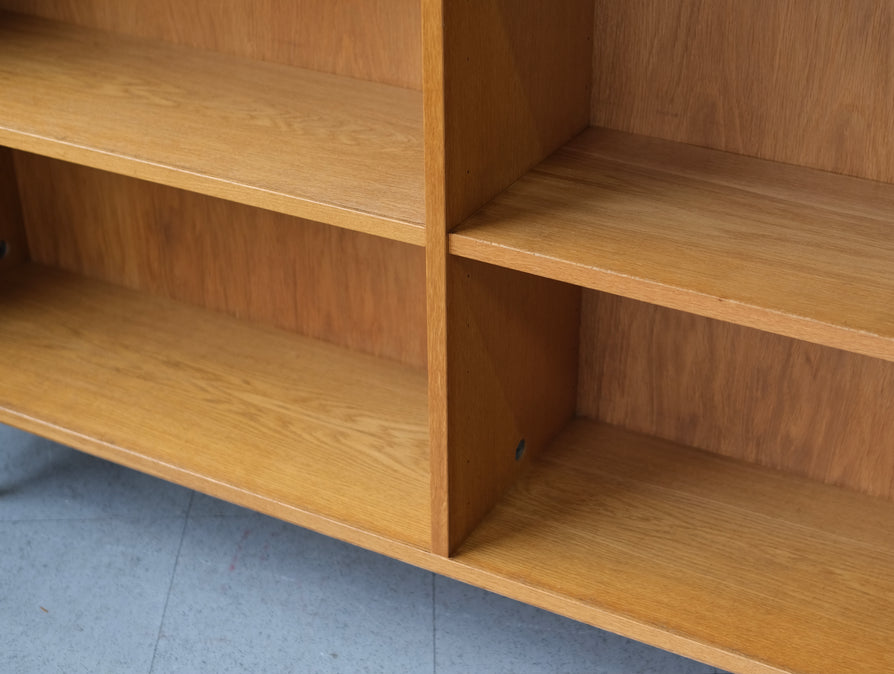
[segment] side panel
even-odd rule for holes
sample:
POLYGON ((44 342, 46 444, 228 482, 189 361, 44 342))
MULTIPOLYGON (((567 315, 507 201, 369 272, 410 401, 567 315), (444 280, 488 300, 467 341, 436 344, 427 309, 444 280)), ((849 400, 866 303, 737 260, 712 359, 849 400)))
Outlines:
POLYGON ((10 266, 27 260, 29 256, 27 242, 23 226, 21 206, 17 187, 15 170, 12 150, 0 147, 0 270, 10 266))

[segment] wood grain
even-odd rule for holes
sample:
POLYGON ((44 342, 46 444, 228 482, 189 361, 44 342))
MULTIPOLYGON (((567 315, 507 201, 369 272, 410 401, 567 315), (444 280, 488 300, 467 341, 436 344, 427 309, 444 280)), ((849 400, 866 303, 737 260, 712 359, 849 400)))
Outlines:
POLYGON ((708 2, 697 0, 599 0, 594 18, 594 79, 591 122, 597 125, 894 183, 894 38, 894 4, 886 0, 719 0, 708 2))
POLYGON ((28 233, 35 262, 220 311, 424 368, 426 355, 424 254, 420 248, 405 244, 24 153, 17 153, 16 160, 28 233))
POLYGON ((448 436, 449 407, 447 381, 449 363, 447 350, 448 322, 447 233, 445 139, 444 0, 421 0, 423 41, 424 164, 425 168, 426 278, 429 431, 431 458, 431 510, 432 549, 436 554, 446 556, 450 553, 449 447, 448 436))
POLYGON ((455 561, 501 578, 481 578, 480 585, 499 590, 510 577, 520 584, 514 596, 589 623, 733 671, 851 672, 888 671, 894 668, 890 639, 894 623, 894 507, 890 503, 591 422, 573 423, 476 530, 456 556, 455 561))
POLYGON ((328 0, 226 0, 211 5, 201 0, 160 0, 138 4, 116 0, 1 0, 0 7, 41 17, 138 37, 211 50, 248 58, 279 63, 406 87, 421 89, 420 11, 418 0, 351 0, 339 2, 328 0))
POLYGON ((1 14, 0 23, 0 123, 0 144, 275 211, 423 245, 423 175, 421 95, 414 91, 279 65, 244 60, 226 55, 134 39, 17 15, 1 14))
POLYGON ((615 429, 579 421, 534 465, 452 560, 428 553, 428 484, 424 384, 417 371, 296 336, 28 264, 22 272, 3 274, 1 338, 7 365, 0 380, 2 419, 105 457, 397 557, 721 667, 751 671, 882 671, 891 667, 887 636, 892 628, 892 512, 890 504, 615 429))
POLYGON ((448 525, 452 551, 460 544, 518 476, 573 416, 576 402, 580 290, 576 287, 467 260, 451 258, 448 267, 450 290, 450 367, 447 378, 450 409, 448 433, 451 443, 448 459, 450 515, 448 525))
POLYGON ((0 269, 14 265, 27 260, 29 255, 18 191, 12 152, 6 148, 0 148, 0 269))
POLYGON ((295 511, 294 519, 322 526, 329 520, 425 548, 429 541, 428 449, 424 375, 413 368, 203 310, 34 265, 25 265, 21 271, 2 276, 0 339, 4 356, 0 381, 0 419, 111 460, 226 498, 239 491, 295 511))
MULTIPOLYGON (((194 0, 135 8, 108 0, 1 0, 0 4, 67 21, 67 25, 0 15, 0 143, 103 169, 106 173, 19 154, 17 170, 35 257, 79 275, 24 264, 2 271, 0 419, 116 461, 462 580, 727 669, 750 671, 880 671, 894 668, 889 644, 894 625, 894 512, 890 503, 787 475, 785 469, 888 496, 893 492, 891 364, 829 347, 894 361, 894 250, 890 246, 894 193, 886 186, 639 137, 591 130, 485 206, 493 197, 590 121, 807 165, 892 181, 891 6, 875 0, 856 6, 833 1, 597 2, 593 45, 593 2, 356 0, 238 1, 213 14, 194 0), (579 401, 582 411, 781 468, 773 471, 587 421, 576 421, 544 452, 579 401), (423 53, 423 94, 360 80, 419 86, 412 52, 423 53), (580 286, 625 294, 676 310, 598 297, 580 286), (228 316, 153 296, 158 293, 233 314, 228 316), (338 343, 333 345, 262 325, 267 322, 338 343), (422 371, 427 332, 429 416, 422 371), (421 8, 425 46, 412 46, 421 8), (137 293, 84 277, 95 276, 145 291, 137 293), (521 463, 513 451, 522 437, 528 446, 521 463), (429 328, 421 327, 424 287, 429 328), (740 323, 723 324, 675 309, 740 323)), ((0 150, 0 235, 17 219, 8 152, 0 150)))
POLYGON ((572 141, 469 219, 450 239, 450 251, 456 254, 592 288, 871 356, 894 361, 894 240, 890 235, 894 209, 894 186, 608 131, 591 129, 572 141))
POLYGON ((429 404, 432 434, 433 550, 449 555, 515 476, 514 450, 521 438, 530 435, 530 451, 535 454, 551 427, 555 431, 572 413, 573 370, 557 354, 573 353, 576 337, 568 327, 575 315, 576 291, 547 281, 523 280, 512 286, 522 276, 476 269, 470 282, 465 264, 447 259, 446 232, 586 124, 589 100, 592 3, 584 0, 554 4, 531 1, 450 2, 427 0, 423 2, 427 260, 429 331, 429 404), (496 316, 508 317, 528 316, 532 323, 511 334, 494 321, 496 316), (536 372, 545 375, 539 394, 546 404, 535 405, 532 389, 518 396, 514 387, 530 385, 536 372), (533 344, 542 346, 544 362, 538 363, 533 344), (546 361, 559 366, 551 373, 542 366, 546 361), (501 297, 506 306, 492 304, 492 297, 501 297))
POLYGON ((476 2, 445 2, 443 17, 444 112, 447 227, 451 229, 587 124, 590 89, 590 62, 593 4, 590 0, 566 0, 560 3, 545 3, 534 0, 491 0, 476 2))
POLYGON ((894 363, 879 360, 588 290, 583 296, 579 406, 580 414, 652 435, 894 500, 894 363))

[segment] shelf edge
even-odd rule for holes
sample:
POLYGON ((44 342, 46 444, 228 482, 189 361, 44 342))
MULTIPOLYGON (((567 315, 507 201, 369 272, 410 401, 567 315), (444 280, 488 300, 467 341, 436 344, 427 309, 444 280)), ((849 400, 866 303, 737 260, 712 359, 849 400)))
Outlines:
POLYGON ((673 286, 649 279, 639 278, 608 270, 579 264, 483 241, 462 232, 449 234, 449 252, 454 255, 560 281, 587 288, 776 334, 889 361, 894 361, 894 339, 879 335, 731 299, 704 294, 694 290, 673 286))
POLYGON ((0 421, 64 444, 90 454, 169 481, 172 472, 178 475, 177 484, 348 543, 533 606, 562 615, 619 635, 682 654, 687 657, 731 670, 742 669, 761 674, 784 674, 787 670, 780 669, 718 646, 704 644, 686 636, 665 630, 619 612, 600 608, 540 587, 530 585, 518 579, 480 568, 460 554, 449 557, 348 524, 318 513, 293 506, 144 456, 136 452, 126 452, 112 445, 7 409, 0 409, 0 421))
POLYGON ((0 144, 15 150, 27 152, 209 196, 394 240, 422 247, 426 244, 424 224, 396 219, 271 191, 141 159, 16 130, 0 125, 0 144))

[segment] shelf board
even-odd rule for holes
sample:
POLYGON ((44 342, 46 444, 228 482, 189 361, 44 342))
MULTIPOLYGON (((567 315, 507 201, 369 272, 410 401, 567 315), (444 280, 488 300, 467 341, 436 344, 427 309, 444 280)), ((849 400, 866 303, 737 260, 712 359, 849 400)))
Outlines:
POLYGON ((479 573, 474 582, 601 627, 728 669, 751 671, 865 672, 894 670, 894 504, 589 421, 577 419, 546 451, 465 543, 453 561, 479 573))
POLYGON ((894 186, 593 127, 553 154, 450 234, 450 252, 462 256, 644 301, 894 361, 894 204, 894 186))
POLYGON ((428 440, 425 373, 407 366, 165 299, 158 298, 27 263, 0 275, 0 317, 0 419, 79 449, 342 538, 387 552, 374 536, 428 550, 430 543, 428 440), (353 530, 373 535, 358 539, 353 530))
POLYGON ((8 13, 0 14, 0 143, 14 148, 419 245, 424 244, 424 194, 421 93, 417 91, 139 39, 8 13))

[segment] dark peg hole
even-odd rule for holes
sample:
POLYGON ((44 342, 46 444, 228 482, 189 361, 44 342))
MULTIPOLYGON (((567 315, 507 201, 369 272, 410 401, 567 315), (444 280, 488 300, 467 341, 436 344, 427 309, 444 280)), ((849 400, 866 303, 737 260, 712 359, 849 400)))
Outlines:
POLYGON ((0 259, 3 259, 7 255, 9 248, 8 243, 4 240, 0 240, 0 259))
POLYGON ((526 444, 525 439, 521 439, 515 450, 515 460, 520 461, 524 455, 526 444))

